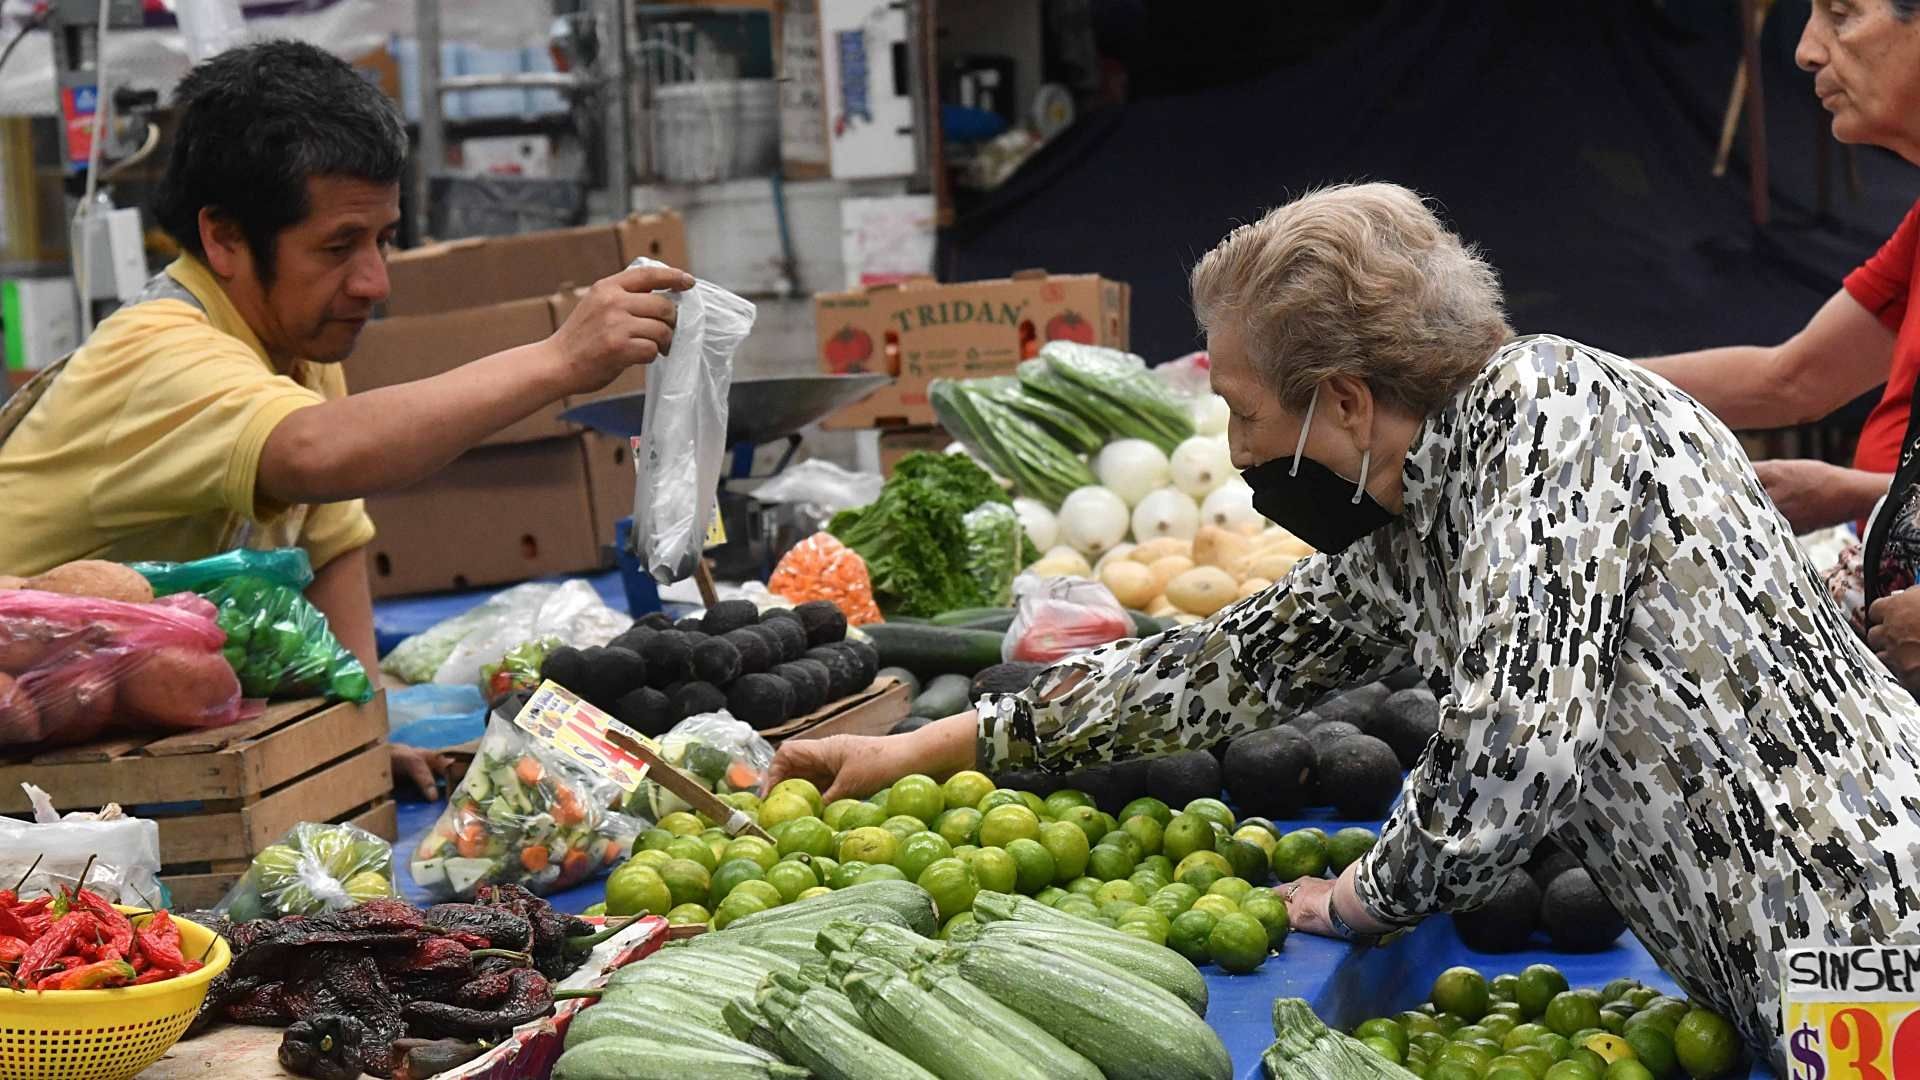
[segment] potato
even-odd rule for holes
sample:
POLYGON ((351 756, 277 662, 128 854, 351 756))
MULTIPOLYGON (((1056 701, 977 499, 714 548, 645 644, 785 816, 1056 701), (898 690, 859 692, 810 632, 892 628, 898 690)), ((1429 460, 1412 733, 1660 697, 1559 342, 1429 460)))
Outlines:
POLYGON ((1127 560, 1116 560, 1106 564, 1099 572, 1099 579, 1123 606, 1138 609, 1149 603, 1160 591, 1152 570, 1138 563, 1127 560))
POLYGON ((42 738, 41 716, 38 710, 25 692, 11 676, 0 674, 0 744, 21 744, 37 742, 42 738))
POLYGON ((218 726, 235 718, 241 690, 232 668, 220 653, 170 646, 151 651, 144 662, 121 679, 120 705, 126 713, 162 726, 182 729, 218 726))
POLYGON ((1192 559, 1195 564, 1223 569, 1236 579, 1244 577, 1251 553, 1251 545, 1244 536, 1218 526, 1206 525, 1197 531, 1192 544, 1192 559))
POLYGON ((28 587, 28 579, 21 577, 6 575, 0 575, 0 591, 24 589, 28 587))
POLYGON ((34 702, 39 712, 42 737, 56 743, 76 743, 91 740, 104 732, 114 719, 116 696, 112 658, 101 658, 86 672, 74 672, 70 678, 64 670, 60 678, 39 685, 34 702))
POLYGON ((1173 578, 1193 568, 1193 561, 1185 555, 1168 555, 1150 564, 1149 568, 1154 577, 1156 592, 1164 593, 1167 585, 1173 578))
POLYGON ((1245 598, 1257 594, 1272 586, 1272 581, 1257 577, 1249 577, 1242 580, 1237 594, 1238 598, 1245 598))
POLYGON ((1176 555, 1191 558, 1191 542, 1177 537, 1162 537, 1137 545, 1134 549, 1132 555, 1133 560, 1150 566, 1161 558, 1176 555))
POLYGON ((29 580, 26 588, 66 595, 92 597, 132 603, 150 603, 155 599, 151 584, 138 572, 120 564, 101 560, 80 560, 58 566, 29 580))
POLYGON ((1188 570, 1172 579, 1167 586, 1166 594, 1169 600, 1184 612, 1201 616, 1210 615, 1237 599, 1238 583, 1231 575, 1217 567, 1199 566, 1188 570))
POLYGON ((1268 579, 1270 581, 1279 580, 1289 573, 1299 559, 1294 555, 1271 551, 1255 556, 1248 565, 1248 576, 1268 579))
POLYGON ((1232 528, 1241 535, 1250 538, 1258 537, 1263 531, 1263 526, 1260 521, 1242 521, 1232 528))
POLYGON ((1175 606, 1163 594, 1154 597, 1144 609, 1147 614, 1157 617, 1167 617, 1176 615, 1180 613, 1180 609, 1175 606))
POLYGON ((1130 556, 1136 545, 1131 542, 1122 542, 1102 553, 1100 557, 1092 566, 1094 576, 1098 577, 1107 565, 1115 561, 1130 560, 1130 556))
POLYGON ((1093 571, 1083 555, 1066 545, 1058 545, 1047 552, 1036 562, 1026 569, 1040 577, 1092 577, 1093 571))

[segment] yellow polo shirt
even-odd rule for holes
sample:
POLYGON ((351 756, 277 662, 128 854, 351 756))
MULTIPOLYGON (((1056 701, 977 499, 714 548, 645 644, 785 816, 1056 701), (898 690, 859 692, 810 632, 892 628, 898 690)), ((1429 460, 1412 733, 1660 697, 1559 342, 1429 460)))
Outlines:
POLYGON ((255 492, 259 460, 269 433, 292 412, 348 393, 340 365, 302 363, 293 378, 276 372, 263 348, 203 262, 184 255, 165 271, 203 303, 204 312, 180 300, 161 300, 125 307, 100 324, 0 450, 0 573, 28 576, 77 558, 184 561, 215 554, 233 541, 250 548, 302 545, 316 568, 373 540, 374 528, 360 500, 296 508, 276 505, 255 492))

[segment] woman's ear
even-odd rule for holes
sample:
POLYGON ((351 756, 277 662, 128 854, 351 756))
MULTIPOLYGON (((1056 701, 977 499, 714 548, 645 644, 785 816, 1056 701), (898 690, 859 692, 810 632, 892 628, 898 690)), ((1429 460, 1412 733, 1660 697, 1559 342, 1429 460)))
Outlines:
POLYGON ((1322 382, 1317 407, 1319 415, 1314 422, 1344 431, 1352 436, 1357 447, 1369 447, 1374 435, 1375 403, 1370 386, 1362 379, 1349 375, 1335 375, 1322 382))

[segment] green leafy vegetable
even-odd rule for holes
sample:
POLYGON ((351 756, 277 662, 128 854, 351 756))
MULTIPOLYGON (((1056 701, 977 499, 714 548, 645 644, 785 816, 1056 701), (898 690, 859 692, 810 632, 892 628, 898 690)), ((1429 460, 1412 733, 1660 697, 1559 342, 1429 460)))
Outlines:
POLYGON ((988 501, 970 511, 962 521, 966 536, 967 570, 990 606, 1003 606, 1010 603, 1013 580, 1025 564, 1022 558, 1030 547, 1018 516, 1009 504, 988 501))
POLYGON ((1098 483, 1091 470, 1071 448, 1050 433, 1049 425, 1032 419, 1029 414, 1007 403, 1005 392, 980 387, 981 380, 935 380, 928 395, 943 426, 992 468, 1013 480, 1021 492, 1055 508, 1073 489, 1098 483))

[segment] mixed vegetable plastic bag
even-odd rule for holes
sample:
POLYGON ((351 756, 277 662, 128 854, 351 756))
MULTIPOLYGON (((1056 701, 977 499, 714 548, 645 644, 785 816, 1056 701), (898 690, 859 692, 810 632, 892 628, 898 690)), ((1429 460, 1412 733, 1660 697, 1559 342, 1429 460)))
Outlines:
POLYGON ((313 577, 306 552, 298 547, 263 551, 240 549, 188 563, 137 563, 132 566, 146 577, 159 595, 192 592, 215 604, 218 622, 228 637, 223 651, 247 696, 263 698, 324 697, 361 703, 373 697, 373 687, 362 664, 332 634, 325 616, 302 595, 313 577))
MULTIPOLYGON (((660 739, 660 757, 688 774, 717 794, 757 790, 774 758, 774 747, 749 725, 724 712, 697 715, 680 721, 660 739)), ((651 780, 645 780, 628 799, 627 811, 656 821, 672 812, 692 810, 688 803, 651 780)))
POLYGON ((210 603, 190 593, 142 604, 25 590, 0 590, 0 746, 85 742, 109 730, 178 731, 224 726, 241 717, 241 687, 221 651, 226 639, 210 603))
POLYGON ((856 626, 881 621, 882 616, 875 601, 868 567, 861 556, 829 533, 821 531, 803 540, 783 555, 768 581, 768 589, 793 605, 815 600, 828 600, 836 605, 850 625, 856 626))
MULTIPOLYGON (((650 574, 662 585, 681 580, 693 574, 712 519, 724 460, 733 355, 752 328, 757 313, 753 304, 707 281, 698 279, 687 291, 666 293, 678 309, 672 350, 648 365, 643 420, 644 462, 638 473, 631 544, 650 574)), ((643 257, 628 267, 665 265, 643 257)))
POLYGON ((392 847, 378 836, 350 824, 320 824, 303 822, 294 826, 276 842, 255 856, 248 870, 215 908, 236 922, 293 915, 309 916, 339 910, 370 900, 397 895, 393 880, 392 847))
POLYGON ((1044 577, 1022 573, 1013 584, 1016 614, 1003 641, 1002 660, 1051 663, 1080 652, 1134 635, 1132 618, 1107 587, 1098 581, 1069 577, 1044 577))
POLYGON ((436 900, 471 897, 480 885, 512 882, 541 895, 578 885, 625 858, 644 823, 610 809, 627 795, 618 785, 594 774, 519 727, 509 715, 495 711, 473 761, 438 822, 412 854, 410 868, 415 882, 436 900))
POLYGON ((576 579, 557 585, 523 586, 510 591, 514 599, 484 622, 474 625, 447 654, 431 679, 440 684, 473 684, 490 698, 486 665, 499 663, 511 651, 528 642, 551 638, 578 647, 602 644, 632 627, 632 617, 610 608, 589 583, 576 579))

